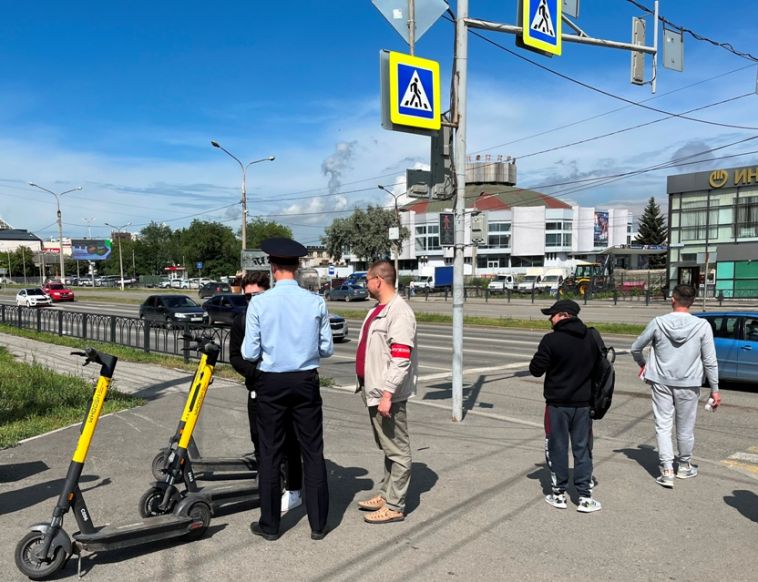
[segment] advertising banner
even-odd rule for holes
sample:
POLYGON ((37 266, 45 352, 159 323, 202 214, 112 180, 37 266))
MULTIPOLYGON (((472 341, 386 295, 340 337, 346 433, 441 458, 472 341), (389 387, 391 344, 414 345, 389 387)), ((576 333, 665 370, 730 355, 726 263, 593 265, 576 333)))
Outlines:
POLYGON ((108 259, 112 250, 112 241, 100 239, 75 239, 71 241, 72 247, 72 257, 74 260, 93 261, 102 261, 108 259))
POLYGON ((609 213, 606 211, 599 211, 594 213, 594 247, 608 246, 609 238, 609 213))

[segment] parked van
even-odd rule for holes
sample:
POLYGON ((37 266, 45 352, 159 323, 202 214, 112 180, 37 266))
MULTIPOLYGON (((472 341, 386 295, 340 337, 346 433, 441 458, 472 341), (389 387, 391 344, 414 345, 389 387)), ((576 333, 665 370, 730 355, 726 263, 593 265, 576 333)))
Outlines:
POLYGON ((515 279, 513 275, 509 274, 502 274, 497 276, 488 284, 488 289, 490 293, 505 293, 506 290, 513 290, 515 285, 515 279))

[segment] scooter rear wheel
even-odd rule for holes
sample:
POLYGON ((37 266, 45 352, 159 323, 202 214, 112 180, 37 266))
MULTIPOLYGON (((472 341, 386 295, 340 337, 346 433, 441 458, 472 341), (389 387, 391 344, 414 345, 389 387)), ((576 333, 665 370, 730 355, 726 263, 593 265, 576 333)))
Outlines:
POLYGON ((198 502, 189 507, 187 514, 192 518, 202 522, 202 526, 192 530, 184 536, 184 539, 192 541, 201 538, 205 533, 210 523, 212 516, 211 508, 204 502, 198 502))
POLYGON ((33 531, 26 534, 18 543, 15 550, 15 563, 19 570, 26 576, 32 580, 44 580, 60 569, 69 557, 63 547, 59 546, 55 547, 51 547, 52 559, 45 561, 38 560, 34 554, 37 547, 43 543, 44 535, 42 532, 33 531))

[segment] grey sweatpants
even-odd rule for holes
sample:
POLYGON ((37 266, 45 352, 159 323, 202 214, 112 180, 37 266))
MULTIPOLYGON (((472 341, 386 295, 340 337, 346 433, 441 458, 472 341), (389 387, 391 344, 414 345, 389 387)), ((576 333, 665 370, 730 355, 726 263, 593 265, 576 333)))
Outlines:
POLYGON ((652 404, 655 420, 655 425, 660 467, 669 469, 673 467, 674 455, 671 436, 674 419, 676 422, 676 433, 679 463, 689 463, 691 459, 694 445, 694 432, 700 387, 672 387, 655 383, 650 383, 652 391, 652 404))

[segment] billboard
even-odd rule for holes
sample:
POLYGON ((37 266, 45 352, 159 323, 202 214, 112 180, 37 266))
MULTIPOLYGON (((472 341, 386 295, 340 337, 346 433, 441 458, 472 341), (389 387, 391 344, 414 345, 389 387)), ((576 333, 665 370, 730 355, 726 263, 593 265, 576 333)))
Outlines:
POLYGON ((72 257, 74 260, 95 261, 102 261, 108 259, 112 250, 112 241, 101 239, 75 239, 71 241, 72 247, 72 257))
POLYGON ((609 241, 609 213, 606 211, 598 211, 594 213, 594 247, 606 246, 607 248, 609 241))

